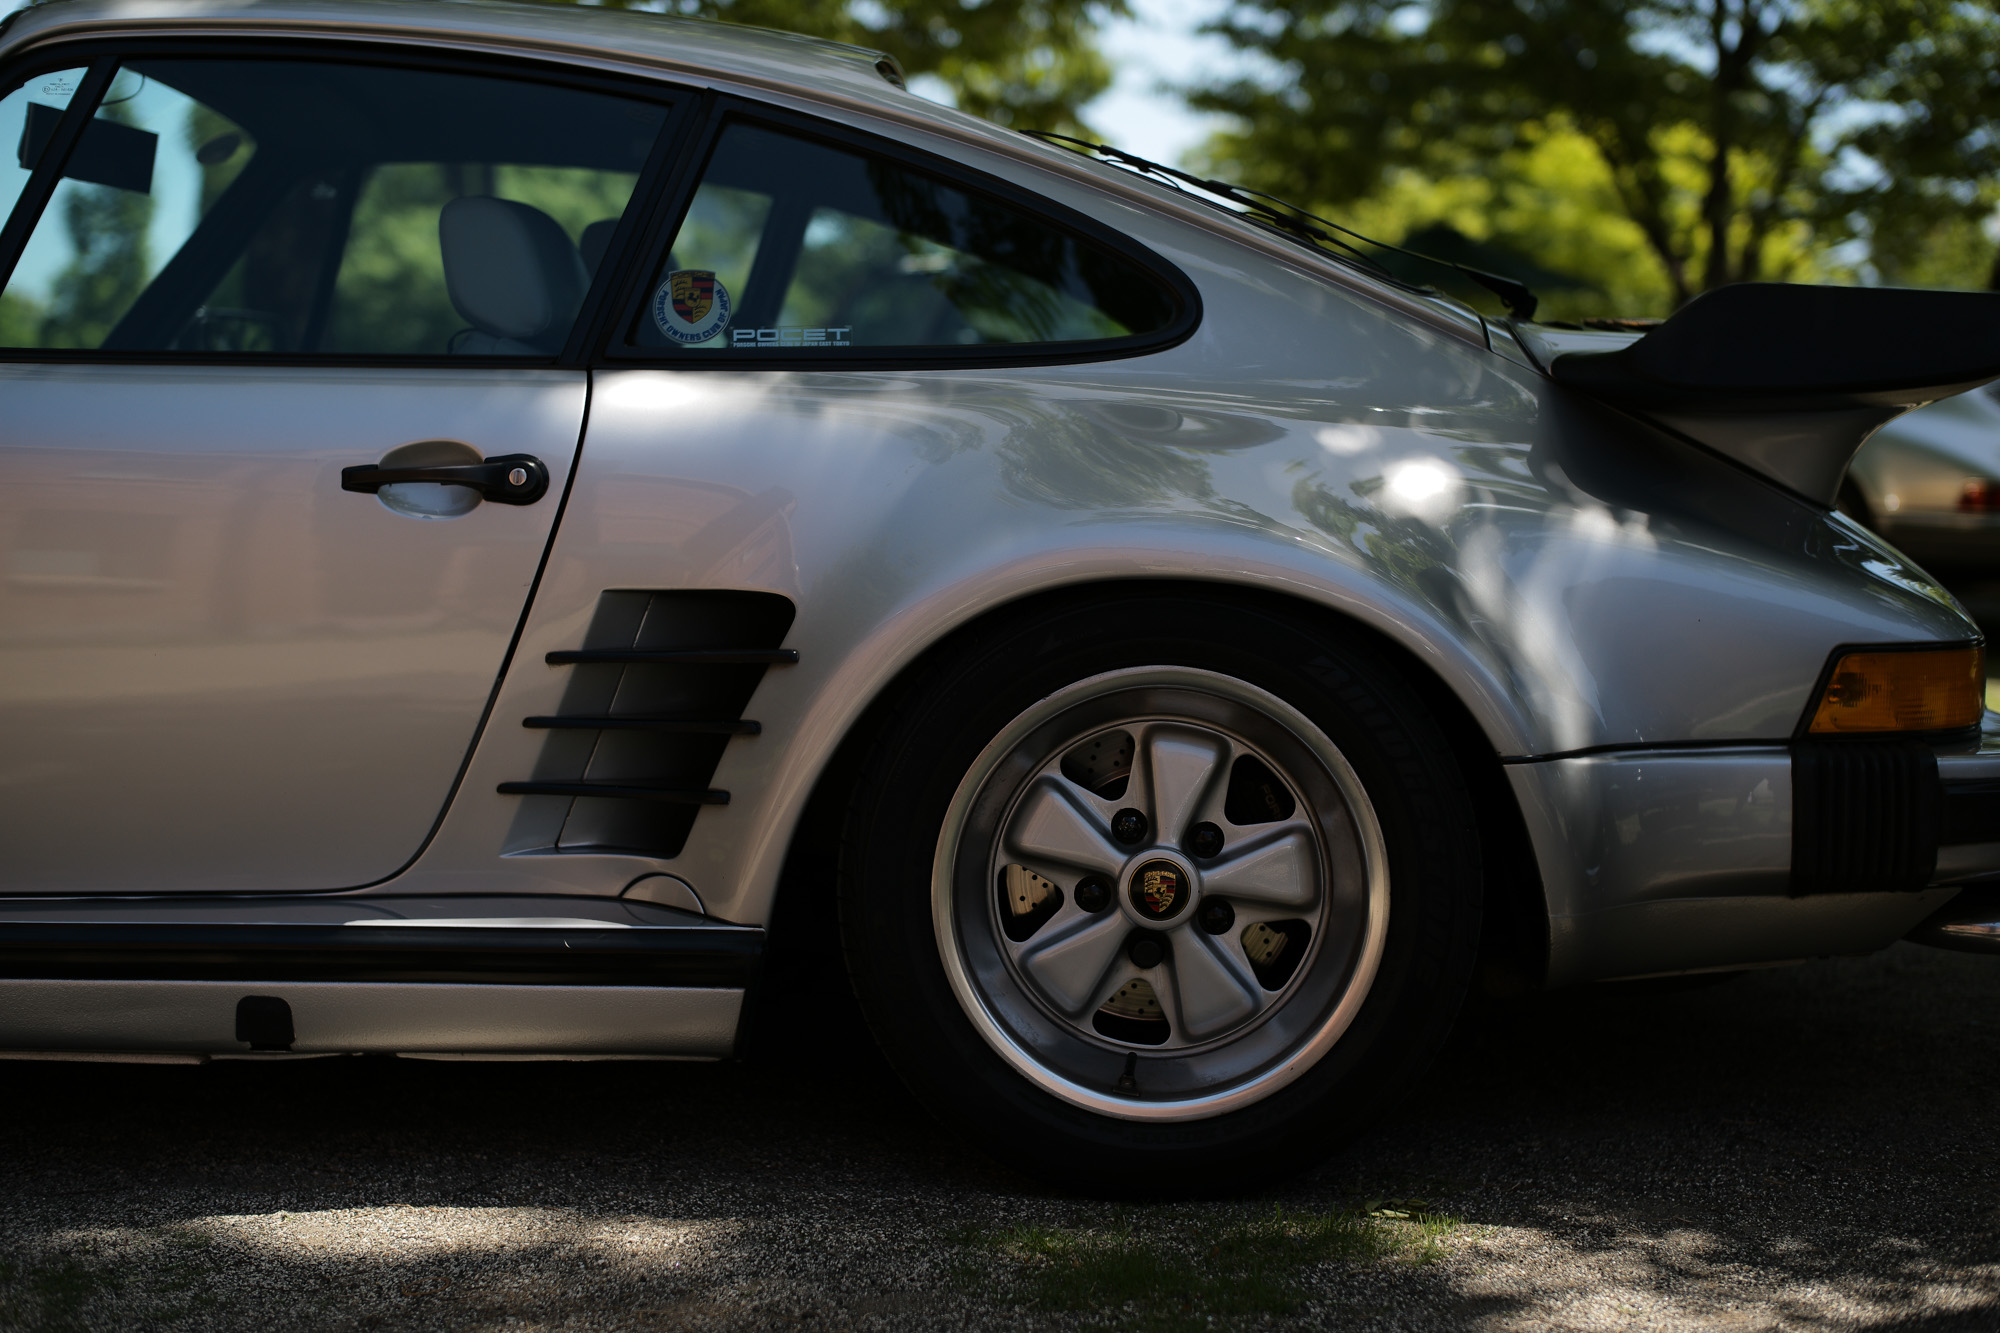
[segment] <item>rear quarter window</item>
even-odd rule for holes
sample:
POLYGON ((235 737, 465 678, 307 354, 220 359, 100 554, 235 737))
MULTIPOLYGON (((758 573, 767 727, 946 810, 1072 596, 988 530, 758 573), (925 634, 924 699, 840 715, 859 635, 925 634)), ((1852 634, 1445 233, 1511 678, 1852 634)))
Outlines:
POLYGON ((1191 324, 1192 292, 1156 258, 1135 253, 1137 247, 1046 209, 999 197, 891 155, 737 120, 717 134, 694 190, 626 330, 628 348, 679 358, 839 358, 896 354, 927 360, 963 354, 982 359, 1014 352, 1116 353, 1160 344, 1191 324))

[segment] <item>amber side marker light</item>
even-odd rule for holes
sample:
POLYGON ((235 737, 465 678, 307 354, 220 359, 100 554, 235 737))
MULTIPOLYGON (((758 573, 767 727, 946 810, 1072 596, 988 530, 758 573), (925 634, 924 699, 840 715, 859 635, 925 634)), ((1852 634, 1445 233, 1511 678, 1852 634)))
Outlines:
POLYGON ((1937 650, 1848 652, 1839 658, 1825 686, 1808 730, 1817 735, 1957 730, 1978 724, 1984 712, 1983 647, 1967 647, 1937 650))

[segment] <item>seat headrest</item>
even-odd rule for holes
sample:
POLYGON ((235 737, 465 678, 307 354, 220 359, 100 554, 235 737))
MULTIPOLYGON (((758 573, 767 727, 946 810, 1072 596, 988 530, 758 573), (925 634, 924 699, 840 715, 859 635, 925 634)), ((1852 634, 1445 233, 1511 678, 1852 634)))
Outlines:
POLYGON ((484 335, 529 343, 531 350, 552 351, 568 330, 590 281, 582 261, 560 225, 544 212, 518 202, 473 195, 452 200, 440 211, 440 244, 448 295, 458 314, 484 335))
POLYGON ((594 275, 600 266, 618 222, 617 217, 589 223, 579 234, 578 247, 587 270, 594 275))

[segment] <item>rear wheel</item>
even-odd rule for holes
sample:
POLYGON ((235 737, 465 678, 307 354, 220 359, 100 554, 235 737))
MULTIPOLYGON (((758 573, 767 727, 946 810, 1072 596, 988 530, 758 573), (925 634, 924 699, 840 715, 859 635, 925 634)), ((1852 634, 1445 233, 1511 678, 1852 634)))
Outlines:
POLYGON ((1277 610, 1168 592, 1067 608, 981 630, 952 647, 916 682, 873 751, 849 814, 841 920, 852 975, 872 1027, 905 1077, 948 1121, 971 1128, 983 1148, 1024 1170, 1067 1182, 1186 1193, 1301 1166, 1330 1149, 1423 1067, 1457 1009, 1478 941, 1478 859, 1471 811, 1446 742, 1394 666, 1365 645, 1338 646, 1277 610))

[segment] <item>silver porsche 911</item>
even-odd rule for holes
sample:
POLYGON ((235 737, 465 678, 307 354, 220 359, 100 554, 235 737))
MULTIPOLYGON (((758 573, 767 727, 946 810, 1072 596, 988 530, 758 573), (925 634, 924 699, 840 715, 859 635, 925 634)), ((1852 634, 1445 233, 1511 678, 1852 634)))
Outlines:
MULTIPOLYGON (((1221 1181, 1310 1161, 1425 1066, 1474 978, 1525 987, 1717 970, 1882 948, 1914 931, 1974 944, 2000 931, 1973 882, 2000 873, 2000 739, 1982 739, 1982 641, 1948 595, 1832 506, 1853 449, 1883 419, 2000 375, 2000 297, 1724 288, 1635 342, 1492 318, 1370 267, 1283 205, 987 125, 915 98, 877 54, 775 34, 601 11, 363 0, 64 0, 15 15, 0 37, 0 735, 0 1051, 178 1058, 355 1052, 456 1056, 729 1058, 793 958, 840 955, 874 1034, 919 1094, 996 1155, 1072 1182, 1221 1181)), ((758 1022, 814 1023, 794 1004, 758 1022)))

